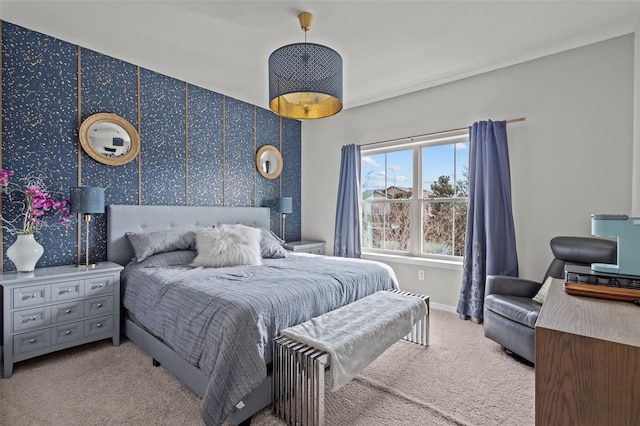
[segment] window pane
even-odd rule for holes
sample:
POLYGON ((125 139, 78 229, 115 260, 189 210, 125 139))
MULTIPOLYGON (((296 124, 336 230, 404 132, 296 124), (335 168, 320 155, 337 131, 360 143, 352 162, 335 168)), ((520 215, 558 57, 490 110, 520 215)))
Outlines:
POLYGON ((464 247, 468 204, 465 200, 464 202, 445 202, 423 203, 423 242, 422 253, 427 254, 432 254, 464 256, 464 247))
POLYGON ((362 247, 367 248, 398 251, 408 251, 410 246, 410 203, 364 203, 363 208, 362 247))
POLYGON ((387 222, 387 226, 385 230, 385 249, 399 251, 408 251, 410 247, 410 203, 388 203, 387 206, 388 209, 386 217, 387 222))
POLYGON ((413 150, 407 150, 403 151, 391 152, 387 154, 387 165, 386 169, 387 183, 387 194, 389 199, 402 199, 411 198, 413 191, 413 150))
POLYGON ((455 143, 455 150, 456 154, 455 163, 456 167, 455 180, 456 196, 461 197, 469 197, 469 142, 455 143))
POLYGON ((455 149, 453 144, 444 145, 430 146, 422 148, 422 177, 424 198, 444 198, 453 197, 455 193, 454 166, 454 159, 455 149))
POLYGON ((406 150, 401 151, 363 156, 361 160, 362 168, 362 193, 363 199, 367 200, 373 198, 384 198, 389 199, 410 198, 413 191, 413 150, 406 150))
POLYGON ((385 160, 385 153, 381 154, 369 155, 363 155, 361 158, 362 172, 361 176, 362 184, 362 195, 364 200, 375 198, 386 198, 386 193, 385 160))
POLYGON ((382 249, 384 244, 384 204, 380 203, 363 203, 362 210, 363 217, 362 226, 362 248, 366 249, 367 248, 382 249))
POLYGON ((428 254, 453 255, 453 227, 454 223, 453 219, 454 215, 453 203, 445 202, 437 202, 435 203, 423 203, 423 245, 422 252, 428 254))
POLYGON ((454 256, 464 256, 465 252, 465 238, 467 222, 468 202, 459 202, 455 203, 455 224, 454 229, 455 233, 454 248, 454 256))

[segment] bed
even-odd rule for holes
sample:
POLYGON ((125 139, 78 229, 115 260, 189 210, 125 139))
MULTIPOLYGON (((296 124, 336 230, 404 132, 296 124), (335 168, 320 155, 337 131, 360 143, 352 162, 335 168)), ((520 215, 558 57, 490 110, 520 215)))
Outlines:
POLYGON ((203 399, 202 414, 206 425, 220 425, 226 420, 234 424, 241 423, 271 403, 271 379, 272 341, 282 329, 295 325, 381 290, 397 289, 397 281, 393 272, 388 266, 377 262, 305 254, 287 253, 286 257, 262 258, 260 266, 240 266, 213 268, 188 266, 199 255, 194 246, 180 241, 177 249, 168 243, 169 250, 146 249, 135 244, 135 237, 147 242, 152 237, 163 235, 161 245, 171 241, 174 235, 182 236, 200 229, 225 224, 242 224, 261 229, 264 241, 269 229, 270 213, 269 208, 235 207, 110 205, 107 209, 107 259, 126 266, 122 276, 124 334, 203 399))

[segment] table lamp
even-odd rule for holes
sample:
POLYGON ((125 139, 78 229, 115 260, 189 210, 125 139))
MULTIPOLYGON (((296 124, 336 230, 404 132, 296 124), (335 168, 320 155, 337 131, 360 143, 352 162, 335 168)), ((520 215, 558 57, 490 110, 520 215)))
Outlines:
POLYGON ((84 214, 84 220, 86 229, 85 242, 85 262, 83 265, 79 256, 77 266, 90 268, 96 265, 89 262, 89 234, 90 236, 89 223, 91 220, 91 214, 103 214, 105 210, 104 207, 104 188, 81 186, 80 187, 70 187, 70 204, 71 212, 78 214, 78 221, 80 224, 80 214, 84 214))
POLYGON ((276 211, 281 214, 282 223, 281 230, 281 239, 285 241, 285 232, 286 214, 292 213, 292 197, 279 197, 277 200, 276 211))

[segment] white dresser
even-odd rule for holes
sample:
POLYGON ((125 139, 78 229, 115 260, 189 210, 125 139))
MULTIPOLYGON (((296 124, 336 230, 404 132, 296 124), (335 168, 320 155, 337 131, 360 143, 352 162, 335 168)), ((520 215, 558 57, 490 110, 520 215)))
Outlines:
POLYGON ((14 363, 48 353, 78 345, 111 337, 114 345, 120 345, 120 273, 124 267, 112 262, 100 262, 93 268, 78 267, 69 265, 35 269, 35 272, 4 272, 0 283, 2 287, 3 325, 3 362, 2 377, 7 378, 12 375, 14 363))

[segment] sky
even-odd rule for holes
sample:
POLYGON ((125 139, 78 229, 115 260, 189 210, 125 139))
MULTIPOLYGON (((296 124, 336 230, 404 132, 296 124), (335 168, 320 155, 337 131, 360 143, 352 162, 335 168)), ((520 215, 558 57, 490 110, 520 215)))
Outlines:
MULTIPOLYGON (((413 147, 406 150, 386 153, 375 153, 371 155, 362 155, 362 174, 363 190, 382 189, 390 186, 407 187, 412 187, 413 165, 412 155, 413 147)), ((432 183, 442 175, 450 175, 453 183, 454 159, 456 157, 458 178, 468 165, 469 147, 468 141, 463 143, 428 146, 422 148, 423 190, 429 190, 432 183)))

